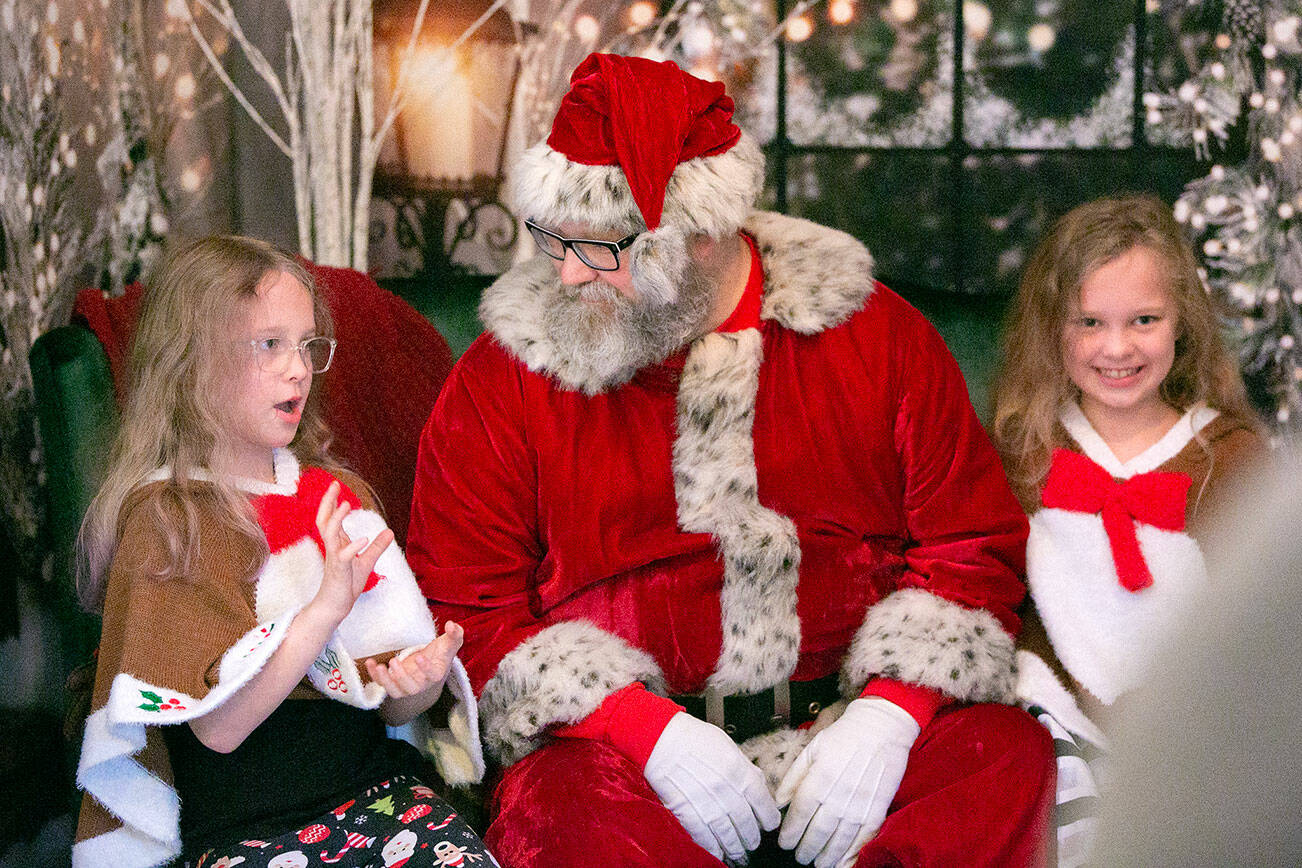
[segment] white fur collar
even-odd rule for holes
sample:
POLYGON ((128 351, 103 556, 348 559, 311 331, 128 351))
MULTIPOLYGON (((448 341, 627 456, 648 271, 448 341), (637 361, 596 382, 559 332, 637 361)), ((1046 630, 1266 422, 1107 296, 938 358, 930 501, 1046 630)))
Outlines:
MULTIPOLYGON (((755 239, 763 262, 765 281, 761 317, 803 334, 815 333, 838 326, 863 306, 873 287, 873 258, 865 246, 848 234, 798 218, 767 212, 753 212, 741 228, 755 239)), ((543 286, 555 277, 550 261, 540 255, 509 270, 484 292, 479 313, 486 327, 508 351, 535 372, 555 376, 563 385, 574 386, 572 372, 563 369, 563 354, 558 353, 542 325, 543 286)))
POLYGON ((1173 458, 1205 427, 1219 415, 1219 411, 1208 407, 1201 402, 1194 405, 1155 443, 1143 452, 1126 462, 1119 461, 1103 439, 1094 428, 1076 402, 1067 402, 1061 409, 1059 419, 1069 435, 1079 444, 1085 455, 1103 468, 1115 478, 1124 479, 1154 470, 1173 458))
MULTIPOLYGON (((295 494, 300 473, 300 467, 296 457, 289 448, 276 448, 273 455, 274 483, 243 477, 227 477, 225 481, 237 489, 255 495, 275 494, 288 495, 295 494)), ((173 475, 170 467, 162 467, 147 475, 142 482, 152 482, 170 480, 173 475)), ((196 468, 190 472, 189 479, 208 482, 215 481, 217 477, 210 471, 204 468, 196 468)))

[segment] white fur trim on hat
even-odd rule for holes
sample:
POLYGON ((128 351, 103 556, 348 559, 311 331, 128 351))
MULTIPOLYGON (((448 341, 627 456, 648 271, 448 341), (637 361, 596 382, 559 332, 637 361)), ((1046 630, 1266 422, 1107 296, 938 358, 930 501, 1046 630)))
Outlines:
MULTIPOLYGON (((551 227, 566 222, 580 223, 600 231, 634 232, 646 227, 623 170, 619 165, 587 165, 573 162, 542 141, 523 152, 509 181, 512 203, 518 215, 551 227)), ((676 227, 686 232, 723 237, 737 230, 750 213, 764 182, 764 160, 761 150, 744 132, 736 144, 725 153, 686 160, 676 167, 667 184, 660 227, 676 227)))

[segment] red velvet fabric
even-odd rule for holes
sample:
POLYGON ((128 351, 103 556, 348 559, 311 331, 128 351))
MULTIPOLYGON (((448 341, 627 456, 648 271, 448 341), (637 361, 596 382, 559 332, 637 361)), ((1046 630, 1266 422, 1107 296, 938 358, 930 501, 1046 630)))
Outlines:
POLYGON ((1100 515, 1109 541, 1120 584, 1129 591, 1136 592, 1151 585, 1153 578, 1140 548, 1136 533, 1136 523, 1143 523, 1170 531, 1185 530, 1187 497, 1193 479, 1186 473, 1152 471, 1118 481, 1087 456, 1065 449, 1056 449, 1042 492, 1043 506, 1100 515))
MULTIPOLYGON (((942 710, 922 732, 913 748, 898 794, 878 835, 860 853, 857 866, 993 866, 1015 868, 1045 864, 1048 823, 1054 792, 1053 747, 1047 731, 1021 710, 1009 706, 977 705, 942 710)), ((674 816, 660 802, 635 764, 607 745, 592 740, 562 739, 541 748, 506 770, 491 802, 493 818, 484 840, 505 868, 549 868, 560 865, 616 865, 628 868, 661 868, 665 866, 720 866, 720 862, 692 842, 674 816)), ((796 865, 787 852, 771 850, 753 858, 752 865, 796 865)))
POLYGON ((716 332, 725 333, 760 327, 763 296, 763 286, 764 274, 761 259, 755 242, 750 236, 743 233, 741 237, 747 245, 750 253, 750 268, 747 281, 742 294, 729 317, 715 329, 716 332))
POLYGON ((125 401, 126 385, 127 354, 138 316, 139 305, 144 288, 138 281, 127 286, 122 296, 112 297, 97 288, 84 288, 78 294, 74 303, 73 320, 87 326, 96 336, 103 347, 109 362, 117 400, 120 405, 125 401))
POLYGON ((647 783, 640 768, 612 746, 590 739, 559 739, 508 768, 489 802, 493 819, 483 839, 503 868, 553 868, 588 865, 627 868, 720 868, 722 863, 696 844, 647 783))
MULTIPOLYGON (((456 365, 422 436, 407 555, 438 620, 453 619, 467 629, 461 657, 478 692, 507 653, 550 624, 582 618, 648 652, 665 672, 671 693, 699 693, 719 658, 722 567, 711 536, 679 531, 671 468, 677 378, 684 356, 644 370, 621 389, 591 396, 559 389, 549 379, 526 369, 489 336, 481 336, 456 365)), ((986 434, 972 410, 960 372, 941 339, 920 314, 881 285, 862 310, 838 328, 804 337, 767 320, 762 325, 763 353, 753 430, 760 502, 795 521, 802 551, 797 610, 803 629, 796 680, 821 677, 837 670, 870 605, 899 588, 920 588, 961 605, 988 608, 1010 633, 1016 633, 1027 523, 986 434)))
POLYGON ((861 698, 878 697, 891 702, 902 708, 912 716, 921 728, 925 728, 940 709, 953 701, 937 690, 919 685, 882 678, 872 678, 861 693, 861 698))
POLYGON ((682 71, 673 61, 656 62, 644 58, 592 53, 571 73, 571 88, 562 101, 546 144, 572 161, 587 165, 621 165, 648 229, 654 230, 659 226, 667 182, 679 162, 725 152, 740 139, 740 130, 731 120, 735 104, 720 81, 707 82, 682 71))
POLYGON ((610 744, 643 769, 669 721, 684 708, 671 700, 649 692, 641 682, 634 682, 607 697, 598 708, 578 723, 556 729, 553 734, 567 738, 590 738, 610 744))
MULTIPOLYGON (((339 480, 321 468, 311 467, 301 472, 294 495, 267 493, 253 498, 252 504, 259 524, 265 533, 270 554, 278 554, 306 537, 312 540, 324 558, 326 554, 324 541, 316 523, 316 517, 321 501, 330 485, 339 480)), ((360 509, 362 505, 356 494, 340 481, 338 503, 346 503, 354 509, 360 509)), ((362 592, 370 591, 383 578, 374 572, 370 572, 362 592)))
POLYGON ((374 489, 398 544, 405 546, 419 435, 454 362, 449 344, 431 322, 400 298, 381 288, 371 277, 355 270, 306 264, 329 306, 338 343, 333 368, 322 377, 325 419, 335 437, 331 450, 374 489))
MULTIPOLYGON (((452 367, 451 349, 435 327, 403 300, 379 287, 371 277, 352 269, 327 267, 304 262, 331 310, 338 345, 331 370, 317 379, 316 387, 323 389, 324 416, 335 437, 330 451, 361 476, 373 488, 400 545, 405 543, 419 434, 452 367)), ((105 348, 120 403, 125 395, 127 352, 137 319, 142 286, 134 283, 122 297, 110 298, 98 289, 81 290, 75 304, 74 317, 89 326, 105 348)))

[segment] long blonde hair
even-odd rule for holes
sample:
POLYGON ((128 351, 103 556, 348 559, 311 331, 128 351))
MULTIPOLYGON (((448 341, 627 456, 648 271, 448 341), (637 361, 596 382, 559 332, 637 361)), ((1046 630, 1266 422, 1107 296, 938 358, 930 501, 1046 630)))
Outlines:
POLYGON ((1036 250, 1024 272, 1004 329, 1002 360, 995 387, 993 434, 1013 487, 1024 503, 1032 498, 1045 477, 1053 448, 1062 444, 1057 419, 1062 403, 1079 398, 1079 391, 1067 376, 1063 359, 1063 331, 1082 284, 1089 274, 1139 245, 1153 251, 1165 263, 1171 294, 1177 309, 1177 333, 1174 362, 1158 393, 1167 404, 1181 412, 1201 401, 1255 430, 1260 426, 1248 402, 1239 372, 1223 341, 1214 304, 1201 282, 1193 250, 1168 206, 1153 195, 1132 195, 1094 200, 1077 207, 1058 220, 1036 250))
MULTIPOLYGON (((256 298, 258 288, 269 274, 285 272, 300 282, 311 295, 317 335, 333 336, 331 317, 307 270, 289 254, 265 242, 237 236, 213 236, 182 244, 167 255, 144 294, 129 357, 128 393, 105 480, 89 507, 77 539, 78 593, 85 608, 97 611, 102 605, 108 569, 120 540, 123 508, 130 497, 133 509, 144 509, 165 540, 168 557, 158 575, 165 578, 189 573, 199 549, 199 516, 190 479, 207 466, 224 433, 221 384, 229 379, 236 317, 256 298), (169 467, 172 476, 158 485, 136 491, 152 472, 169 467)), ((250 540, 257 557, 244 567, 252 577, 266 557, 265 538, 255 521, 246 495, 217 479, 203 489, 212 493, 220 522, 250 540)), ((302 462, 335 467, 328 454, 329 434, 318 409, 320 389, 311 389, 291 448, 302 462)))

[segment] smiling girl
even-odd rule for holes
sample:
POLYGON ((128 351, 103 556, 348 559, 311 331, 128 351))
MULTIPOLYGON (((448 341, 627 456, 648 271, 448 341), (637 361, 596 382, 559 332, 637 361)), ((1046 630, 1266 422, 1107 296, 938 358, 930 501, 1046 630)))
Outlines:
POLYGON ((451 621, 439 635, 412 576, 363 483, 331 460, 312 385, 330 367, 334 350, 329 315, 306 270, 288 254, 249 238, 213 237, 186 244, 170 255, 144 296, 132 349, 129 394, 106 480, 91 505, 78 540, 83 601, 104 615, 95 686, 77 779, 85 793, 73 857, 74 866, 208 865, 374 864, 386 842, 400 832, 426 842, 409 865, 433 865, 428 845, 447 840, 486 856, 475 834, 419 780, 423 760, 411 745, 386 737, 385 724, 400 725, 427 711, 448 684, 455 700, 436 761, 445 778, 466 782, 483 774, 474 701, 457 654, 464 634, 451 621))
POLYGON ((1127 196, 1082 204, 1058 221, 1036 251, 1023 276, 1005 335, 1004 363, 996 386, 994 434, 1015 491, 1031 518, 1027 554, 1028 599, 1018 660, 1018 698, 1053 731, 1060 744, 1075 740, 1081 751, 1059 760, 1059 864, 1080 864, 1088 837, 1088 800, 1064 810, 1064 802, 1094 793, 1088 761, 1107 741, 1096 726, 1100 711, 1142 681, 1144 663, 1184 598, 1208 579, 1198 540, 1204 538, 1236 477, 1265 451, 1238 373, 1224 346, 1191 249, 1168 207, 1153 196, 1127 196))

